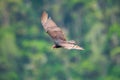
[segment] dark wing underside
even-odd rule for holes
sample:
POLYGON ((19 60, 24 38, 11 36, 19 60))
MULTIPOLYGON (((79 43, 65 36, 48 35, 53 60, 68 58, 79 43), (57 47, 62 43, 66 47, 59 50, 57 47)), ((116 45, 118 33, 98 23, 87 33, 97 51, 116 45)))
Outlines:
POLYGON ((54 21, 50 18, 48 18, 48 14, 45 12, 44 11, 41 18, 41 22, 46 32, 51 36, 53 40, 66 41, 66 40, 62 31, 59 27, 58 28, 54 21))

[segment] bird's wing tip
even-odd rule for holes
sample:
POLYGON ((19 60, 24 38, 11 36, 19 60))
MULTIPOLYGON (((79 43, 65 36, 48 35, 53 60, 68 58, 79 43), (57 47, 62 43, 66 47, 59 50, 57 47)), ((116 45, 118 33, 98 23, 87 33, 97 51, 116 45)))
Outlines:
POLYGON ((77 45, 74 47, 73 48, 73 49, 82 50, 83 50, 85 49, 77 45))
POLYGON ((48 15, 46 11, 43 11, 41 18, 41 23, 44 25, 46 22, 48 18, 48 15))
POLYGON ((86 50, 82 48, 80 48, 76 49, 78 48, 75 49, 80 50, 86 50))

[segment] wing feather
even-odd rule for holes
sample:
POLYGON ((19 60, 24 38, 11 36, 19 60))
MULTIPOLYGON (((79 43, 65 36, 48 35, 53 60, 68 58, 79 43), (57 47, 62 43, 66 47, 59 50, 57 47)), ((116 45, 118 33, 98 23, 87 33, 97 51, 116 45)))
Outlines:
POLYGON ((61 40, 66 41, 66 40, 62 31, 59 27, 57 27, 56 23, 50 18, 48 18, 48 14, 44 11, 41 18, 41 22, 45 30, 53 39, 57 40, 61 40))
POLYGON ((81 50, 85 50, 83 48, 75 44, 71 43, 64 41, 66 42, 61 42, 60 44, 63 48, 70 49, 74 49, 81 50))

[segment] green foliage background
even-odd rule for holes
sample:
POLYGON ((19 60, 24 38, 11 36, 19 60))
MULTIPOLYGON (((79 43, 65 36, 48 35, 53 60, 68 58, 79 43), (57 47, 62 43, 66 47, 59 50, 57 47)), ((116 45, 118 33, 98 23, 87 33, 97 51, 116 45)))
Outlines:
POLYGON ((120 0, 0 0, 0 80, 120 80, 120 0), (53 43, 51 39, 45 32, 41 24, 40 19, 41 14, 44 10, 47 11, 52 18, 64 31, 69 40, 76 40, 86 50, 82 51, 73 50, 57 49, 52 49, 51 47, 53 43))

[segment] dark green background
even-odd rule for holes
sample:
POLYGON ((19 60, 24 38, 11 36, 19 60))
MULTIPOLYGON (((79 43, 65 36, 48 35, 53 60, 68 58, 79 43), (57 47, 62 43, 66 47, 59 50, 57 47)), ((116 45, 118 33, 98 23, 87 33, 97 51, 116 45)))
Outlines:
POLYGON ((120 80, 120 0, 0 0, 0 80, 120 80), (86 50, 82 51, 75 50, 57 49, 53 49, 50 47, 54 44, 51 39, 44 30, 41 24, 40 19, 41 14, 44 10, 48 12, 51 17, 63 30, 68 40, 73 40, 77 41, 78 45, 82 46, 86 50))

